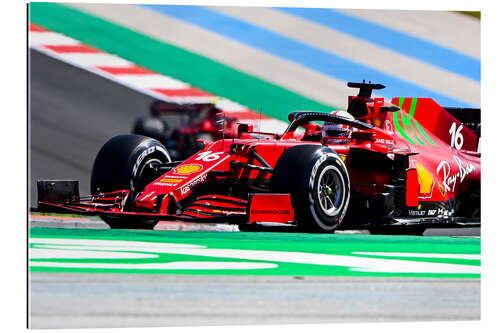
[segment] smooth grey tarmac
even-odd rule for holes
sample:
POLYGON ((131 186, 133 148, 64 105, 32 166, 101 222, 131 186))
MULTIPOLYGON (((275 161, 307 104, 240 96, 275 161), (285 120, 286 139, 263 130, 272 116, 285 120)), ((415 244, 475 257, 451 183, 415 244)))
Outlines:
POLYGON ((268 324, 299 324, 349 322, 368 322, 480 320, 480 281, 476 279, 413 279, 385 278, 299 277, 221 276, 92 274, 30 273, 30 328, 65 328, 178 326, 268 324))

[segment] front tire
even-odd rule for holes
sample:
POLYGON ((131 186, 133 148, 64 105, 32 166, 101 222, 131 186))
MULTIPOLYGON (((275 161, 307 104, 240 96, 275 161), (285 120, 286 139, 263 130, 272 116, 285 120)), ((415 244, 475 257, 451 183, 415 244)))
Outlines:
POLYGON ((328 148, 315 145, 307 145, 293 147, 284 152, 276 164, 271 181, 271 191, 277 193, 290 193, 298 227, 301 231, 312 232, 334 232, 340 225, 345 215, 350 200, 350 186, 348 172, 342 160, 335 151, 328 148))
MULTIPOLYGON (((156 165, 171 161, 169 154, 163 145, 155 139, 137 135, 121 135, 112 138, 105 143, 96 156, 92 170, 91 181, 91 194, 98 194, 127 189, 131 192, 124 207, 129 210, 133 205, 135 198, 144 188, 148 184, 159 176, 155 168, 156 165)), ((153 228, 157 221, 149 219, 145 220, 133 218, 125 218, 109 216, 100 216, 111 228, 153 228)))

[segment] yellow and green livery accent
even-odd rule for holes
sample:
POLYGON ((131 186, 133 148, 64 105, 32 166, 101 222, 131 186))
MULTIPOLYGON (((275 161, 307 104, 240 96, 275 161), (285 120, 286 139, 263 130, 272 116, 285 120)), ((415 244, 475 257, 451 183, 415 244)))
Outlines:
POLYGON ((399 111, 396 113, 394 113, 393 120, 395 128, 398 132, 405 140, 414 145, 419 145, 426 146, 427 144, 436 145, 430 138, 419 123, 414 117, 415 112, 418 101, 418 98, 410 98, 411 100, 410 109, 408 113, 403 111, 403 106, 407 98, 399 98, 399 111))

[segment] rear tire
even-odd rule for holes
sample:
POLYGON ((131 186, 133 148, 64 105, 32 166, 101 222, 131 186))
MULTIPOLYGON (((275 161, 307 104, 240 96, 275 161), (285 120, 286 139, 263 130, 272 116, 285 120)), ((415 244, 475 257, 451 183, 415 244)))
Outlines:
MULTIPOLYGON (((131 209, 136 196, 144 189, 144 187, 159 176, 157 172, 153 168, 155 164, 170 162, 171 160, 167 151, 161 143, 154 139, 143 136, 135 135, 121 135, 112 138, 106 142, 100 150, 95 159, 92 171, 91 180, 91 194, 103 193, 126 189, 130 191, 130 194, 125 205, 125 209, 131 209)), ((125 218, 108 216, 100 216, 111 228, 153 228, 157 221, 150 219, 125 218)))
POLYGON ((342 160, 335 151, 328 148, 315 145, 302 145, 291 148, 284 152, 276 164, 271 180, 271 191, 275 193, 290 193, 298 227, 301 231, 310 232, 334 232, 340 225, 345 215, 350 200, 350 186, 348 172, 342 160))

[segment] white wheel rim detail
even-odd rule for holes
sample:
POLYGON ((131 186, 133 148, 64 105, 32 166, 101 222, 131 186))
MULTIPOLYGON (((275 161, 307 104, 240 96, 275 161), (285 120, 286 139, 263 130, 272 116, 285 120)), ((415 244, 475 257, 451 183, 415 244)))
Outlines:
POLYGON ((345 189, 344 182, 339 170, 330 164, 322 170, 318 179, 317 194, 320 206, 324 214, 328 216, 337 216, 340 212, 344 203, 345 189))

